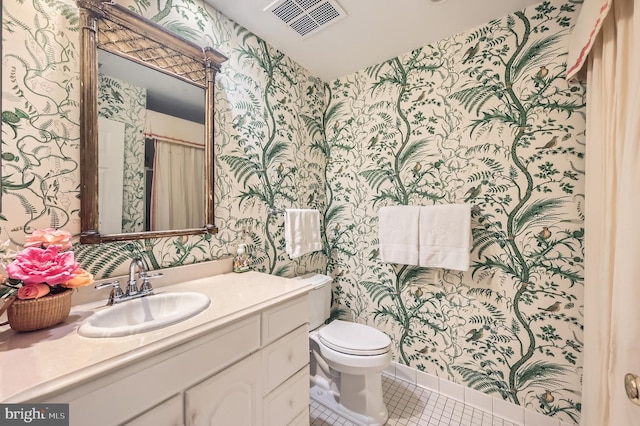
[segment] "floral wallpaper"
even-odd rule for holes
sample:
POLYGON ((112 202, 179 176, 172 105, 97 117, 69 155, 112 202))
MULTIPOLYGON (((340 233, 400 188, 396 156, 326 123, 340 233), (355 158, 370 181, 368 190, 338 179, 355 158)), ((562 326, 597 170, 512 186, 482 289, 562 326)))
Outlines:
MULTIPOLYGON (((125 5, 178 34, 203 45, 211 45, 230 58, 217 75, 215 124, 216 152, 215 196, 217 235, 140 240, 74 248, 83 266, 102 278, 124 272, 132 255, 141 256, 150 269, 194 263, 232 255, 238 243, 247 243, 256 270, 287 276, 314 270, 333 275, 336 314, 375 326, 392 337, 394 360, 565 421, 579 420, 582 358, 582 325, 585 87, 564 81, 567 37, 577 10, 572 2, 548 1, 325 84, 273 47, 197 0, 149 2, 126 0, 125 5), (377 215, 380 206, 420 204, 471 203, 473 246, 471 269, 465 272, 387 264, 379 261, 377 215), (318 208, 323 214, 324 250, 292 261, 284 254, 283 217, 267 215, 268 207, 318 208)), ((73 0, 8 0, 3 2, 2 115, 2 209, 0 239, 20 244, 34 229, 51 226, 79 233, 79 125, 78 12, 73 0)))
POLYGON ((123 169, 123 203, 122 232, 140 232, 144 230, 145 212, 144 152, 145 146, 144 130, 146 111, 146 89, 100 73, 98 79, 98 113, 99 117, 121 122, 125 124, 123 169))
POLYGON ((583 319, 583 243, 585 87, 564 81, 567 36, 576 13, 574 4, 548 1, 329 83, 329 103, 325 112, 326 136, 321 149, 328 155, 326 216, 328 269, 336 279, 336 296, 344 316, 375 326, 392 336, 396 361, 565 421, 578 421, 580 409, 583 319), (381 263, 378 250, 378 211, 381 206, 468 203, 472 206, 472 267, 466 272, 381 263))

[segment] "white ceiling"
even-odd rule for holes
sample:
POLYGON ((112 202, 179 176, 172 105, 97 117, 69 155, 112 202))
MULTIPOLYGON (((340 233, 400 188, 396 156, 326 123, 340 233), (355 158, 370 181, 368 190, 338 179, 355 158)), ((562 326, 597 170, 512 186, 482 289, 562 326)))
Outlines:
POLYGON ((204 0, 209 4, 229 18, 265 40, 304 67, 314 75, 327 82, 401 55, 412 50, 465 31, 540 2, 540 0, 346 0, 335 0, 346 13, 346 17, 305 38, 301 36, 266 9, 274 0, 204 0))

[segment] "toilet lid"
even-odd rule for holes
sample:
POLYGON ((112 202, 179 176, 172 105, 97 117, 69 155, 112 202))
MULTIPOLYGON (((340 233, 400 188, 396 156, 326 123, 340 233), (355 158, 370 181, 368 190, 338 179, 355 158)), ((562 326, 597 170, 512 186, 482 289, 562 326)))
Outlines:
POLYGON ((335 320, 326 326, 321 328, 318 333, 320 341, 328 347, 336 351, 347 354, 358 355, 378 355, 386 353, 390 350, 391 340, 387 335, 372 327, 347 321, 335 320))

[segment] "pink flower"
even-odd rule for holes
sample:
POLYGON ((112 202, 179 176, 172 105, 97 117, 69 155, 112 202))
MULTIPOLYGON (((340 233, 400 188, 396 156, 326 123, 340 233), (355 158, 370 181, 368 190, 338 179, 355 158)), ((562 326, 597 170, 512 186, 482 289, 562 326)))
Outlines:
POLYGON ((16 296, 20 299, 33 299, 41 297, 47 295, 50 291, 50 287, 46 284, 39 283, 37 284, 31 284, 25 285, 19 288, 16 296))
POLYGON ((25 284, 46 283, 50 285, 56 285, 67 282, 75 276, 74 272, 80 266, 75 260, 73 252, 68 252, 58 253, 58 246, 51 245, 45 249, 30 247, 24 249, 17 255, 15 260, 6 266, 6 272, 10 278, 22 280, 25 284))
POLYGON ((37 229, 29 236, 28 236, 24 247, 42 247, 46 248, 50 246, 56 246, 61 252, 72 247, 71 241, 71 235, 68 231, 62 230, 58 230, 51 228, 37 229))

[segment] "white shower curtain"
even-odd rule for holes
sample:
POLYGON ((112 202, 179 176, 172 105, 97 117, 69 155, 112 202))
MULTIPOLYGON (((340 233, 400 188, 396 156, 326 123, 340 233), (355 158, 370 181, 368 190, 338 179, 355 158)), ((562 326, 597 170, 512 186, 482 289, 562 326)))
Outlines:
POLYGON ((185 229, 205 226, 204 185, 204 150, 202 146, 190 146, 186 144, 156 138, 155 143, 154 177, 153 179, 151 216, 152 230, 162 230, 185 229))
POLYGON ((628 371, 640 375, 640 226, 637 221, 640 216, 640 197, 637 192, 640 182, 640 15, 634 9, 640 2, 632 0, 615 0, 611 6, 611 11, 602 23, 602 30, 593 40, 593 46, 588 58, 587 75, 586 184, 585 243, 585 345, 581 426, 621 426, 640 425, 640 407, 633 404, 627 399, 624 387, 624 376, 628 371))

